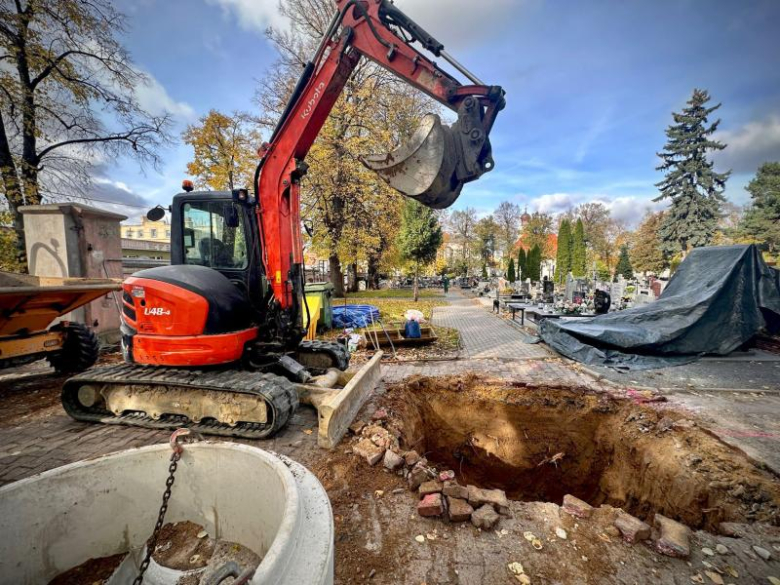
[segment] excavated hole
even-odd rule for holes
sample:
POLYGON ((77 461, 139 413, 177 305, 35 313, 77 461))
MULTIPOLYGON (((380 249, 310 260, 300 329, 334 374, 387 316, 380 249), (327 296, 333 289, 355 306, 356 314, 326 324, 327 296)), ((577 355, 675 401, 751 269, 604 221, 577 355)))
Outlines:
POLYGON ((529 501, 548 501, 561 504, 564 494, 572 494, 594 505, 609 504, 648 520, 655 511, 694 527, 714 530, 721 521, 778 523, 779 490, 777 478, 674 411, 656 409, 583 389, 540 387, 486 383, 474 377, 420 378, 395 386, 388 395, 391 408, 400 415, 399 428, 405 447, 423 453, 437 468, 455 470, 460 483, 505 490, 510 499, 529 501))

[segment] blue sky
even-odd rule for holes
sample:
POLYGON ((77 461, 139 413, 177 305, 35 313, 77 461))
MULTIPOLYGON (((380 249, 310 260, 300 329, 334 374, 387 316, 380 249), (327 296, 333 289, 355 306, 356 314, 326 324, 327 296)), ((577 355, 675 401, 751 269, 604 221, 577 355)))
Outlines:
MULTIPOLYGON (((649 0, 641 1, 508 0, 397 0, 397 4, 443 43, 449 51, 487 83, 503 85, 507 93, 507 108, 500 114, 491 136, 497 168, 466 188, 454 208, 473 207, 488 214, 502 199, 554 214, 580 202, 599 200, 610 206, 614 215, 634 225, 657 193, 654 184, 660 180, 655 153, 664 146, 664 130, 695 87, 708 89, 716 102, 723 102, 719 137, 730 146, 716 158, 717 170, 734 169, 726 191, 730 200, 741 205, 748 200, 743 187, 763 160, 780 160, 780 7, 778 0, 649 0)), ((285 26, 273 0, 120 0, 116 6, 127 14, 130 29, 124 41, 137 65, 154 79, 151 86, 139 89, 139 97, 151 109, 171 110, 177 121, 176 133, 210 109, 252 111, 253 88, 276 57, 262 34, 267 25, 285 26)), ((180 143, 165 151, 163 172, 140 172, 136 164, 128 160, 102 166, 97 188, 136 205, 166 203, 178 191, 191 151, 180 143)), ((129 215, 141 212, 139 208, 124 208, 129 215)))

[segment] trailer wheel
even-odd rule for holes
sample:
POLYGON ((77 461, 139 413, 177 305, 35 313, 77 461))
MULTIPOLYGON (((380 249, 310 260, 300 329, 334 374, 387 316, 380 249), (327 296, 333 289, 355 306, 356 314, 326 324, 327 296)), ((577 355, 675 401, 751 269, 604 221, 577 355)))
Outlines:
POLYGON ((70 323, 64 328, 65 338, 62 350, 48 354, 47 359, 59 374, 69 374, 83 371, 89 368, 97 361, 99 349, 99 342, 94 332, 81 323, 70 323))

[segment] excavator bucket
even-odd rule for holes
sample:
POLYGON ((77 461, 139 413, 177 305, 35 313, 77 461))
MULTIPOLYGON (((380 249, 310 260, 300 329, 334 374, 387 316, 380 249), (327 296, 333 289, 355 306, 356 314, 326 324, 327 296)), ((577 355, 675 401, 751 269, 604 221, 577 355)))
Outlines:
POLYGON ((452 127, 444 126, 437 114, 426 114, 408 143, 388 154, 363 156, 360 160, 368 168, 374 171, 389 185, 404 195, 415 199, 425 206, 435 209, 443 209, 452 205, 458 197, 465 183, 474 180, 493 167, 487 134, 482 127, 482 112, 475 99, 469 98, 459 110, 459 119, 452 127))

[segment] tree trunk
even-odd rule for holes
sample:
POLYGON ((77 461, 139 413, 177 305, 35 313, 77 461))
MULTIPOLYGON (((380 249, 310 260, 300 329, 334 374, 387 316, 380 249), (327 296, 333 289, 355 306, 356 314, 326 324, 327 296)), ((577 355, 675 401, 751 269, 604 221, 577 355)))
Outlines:
POLYGON ((24 204, 24 197, 17 173, 16 165, 11 153, 2 115, 0 112, 0 173, 4 187, 4 193, 12 216, 13 226, 16 236, 17 257, 23 272, 27 272, 27 264, 25 238, 22 214, 17 209, 24 204))
POLYGON ((378 259, 375 256, 371 255, 368 260, 367 277, 367 289, 376 290, 379 288, 378 259))
POLYGON ((348 268, 348 290, 353 293, 358 292, 359 288, 358 283, 358 270, 357 263, 351 263, 348 268))
POLYGON ((414 302, 417 302, 419 298, 419 262, 415 262, 415 272, 413 289, 414 291, 414 302))
POLYGON ((334 297, 344 297, 344 280, 340 262, 338 255, 332 253, 329 257, 329 263, 330 281, 334 287, 334 297))

